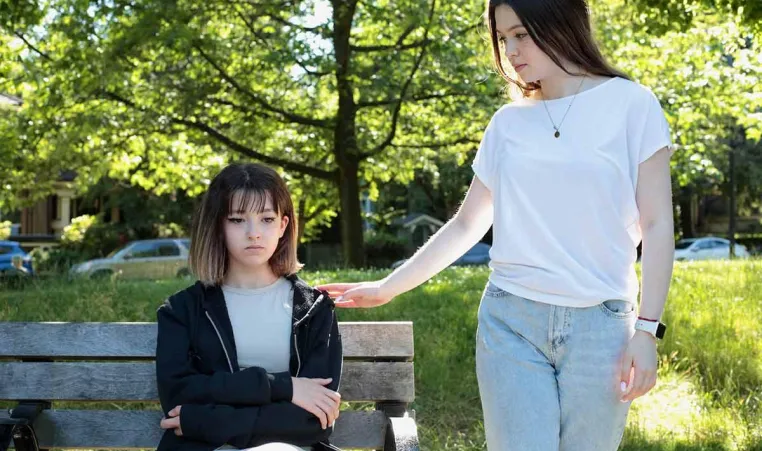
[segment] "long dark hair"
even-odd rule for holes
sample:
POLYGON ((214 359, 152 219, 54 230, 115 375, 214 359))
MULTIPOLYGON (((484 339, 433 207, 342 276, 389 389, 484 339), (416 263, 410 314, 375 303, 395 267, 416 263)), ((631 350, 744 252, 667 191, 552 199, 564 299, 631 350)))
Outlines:
POLYGON ((499 73, 505 80, 519 87, 525 97, 533 91, 541 88, 539 83, 533 82, 525 85, 512 78, 506 73, 502 63, 501 51, 497 36, 495 10, 498 6, 505 5, 513 9, 534 42, 552 61, 569 75, 581 75, 572 73, 561 63, 562 59, 579 67, 588 74, 629 79, 628 75, 610 65, 603 56, 592 34, 588 4, 586 0, 487 0, 487 17, 493 52, 494 62, 499 73))

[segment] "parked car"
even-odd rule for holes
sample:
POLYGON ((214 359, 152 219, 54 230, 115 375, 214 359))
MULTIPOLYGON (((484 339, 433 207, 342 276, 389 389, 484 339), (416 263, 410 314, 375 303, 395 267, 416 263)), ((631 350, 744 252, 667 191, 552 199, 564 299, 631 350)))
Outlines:
MULTIPOLYGON (((697 260, 728 259, 730 256, 730 241, 724 238, 714 237, 708 237, 682 239, 676 242, 674 258, 679 261, 686 260, 697 260)), ((747 258, 750 254, 745 246, 736 243, 734 248, 736 257, 741 258, 747 258)))
POLYGON ((12 241, 0 241, 0 273, 8 273, 17 271, 13 264, 14 257, 21 258, 23 267, 29 275, 33 275, 33 268, 31 256, 23 250, 18 242, 12 241))
POLYGON ((115 275, 121 278, 154 278, 189 277, 188 258, 190 243, 189 239, 153 239, 133 241, 110 253, 106 258, 90 260, 73 266, 70 270, 70 276, 105 277, 115 275))
MULTIPOLYGON (((489 257, 490 245, 485 243, 479 242, 466 252, 451 265, 454 266, 477 265, 485 265, 489 263, 489 257)), ((403 259, 393 263, 391 267, 394 269, 405 263, 409 259, 403 259)))

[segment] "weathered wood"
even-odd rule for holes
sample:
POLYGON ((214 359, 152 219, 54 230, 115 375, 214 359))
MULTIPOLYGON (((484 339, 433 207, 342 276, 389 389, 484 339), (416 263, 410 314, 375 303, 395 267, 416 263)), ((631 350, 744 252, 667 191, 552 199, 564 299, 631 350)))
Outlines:
MULTIPOLYGON (((142 362, 130 363, 58 362, 44 363, 0 362, 0 400, 44 399, 58 401, 70 400, 97 401, 158 401, 155 377, 155 364, 142 362)), ((344 362, 341 388, 342 398, 346 401, 378 401, 389 400, 411 402, 414 398, 413 362, 344 362)))
MULTIPOLYGON (((104 359, 154 360, 156 345, 156 323, 52 323, 0 322, 0 358, 104 359)), ((413 327, 411 322, 339 322, 342 337, 345 359, 413 360, 413 327)))
MULTIPOLYGON (((54 410, 43 412, 36 422, 35 427, 41 448, 79 449, 156 449, 163 432, 159 427, 162 412, 154 411, 138 411, 120 410, 106 411, 84 410, 54 410)), ((339 417, 330 441, 339 447, 363 449, 381 449, 384 445, 387 424, 387 420, 382 412, 362 412, 344 411, 339 417)))
MULTIPOLYGON (((0 400, 44 399, 54 401, 84 401, 157 402, 154 359, 156 334, 156 323, 0 323, 0 400)), ((373 401, 393 415, 401 414, 406 404, 414 400, 413 351, 413 331, 411 322, 345 322, 339 324, 345 356, 341 390, 344 401, 373 401)), ((156 447, 162 433, 158 425, 162 413, 150 410, 116 410, 112 411, 76 410, 51 410, 43 413, 35 425, 42 448, 139 449, 156 447)), ((414 418, 389 418, 385 412, 345 412, 339 417, 332 439, 338 447, 358 449, 388 449, 398 451, 418 451, 418 444, 414 418)))

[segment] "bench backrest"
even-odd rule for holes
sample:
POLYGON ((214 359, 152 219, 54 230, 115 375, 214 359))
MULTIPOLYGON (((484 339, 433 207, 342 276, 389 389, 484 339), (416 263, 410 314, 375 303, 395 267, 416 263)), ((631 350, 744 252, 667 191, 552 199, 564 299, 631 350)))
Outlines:
MULTIPOLYGON (((161 417, 155 380, 156 323, 44 323, 0 322, 0 401, 43 400, 54 401, 53 409, 42 414, 35 427, 42 448, 83 448, 116 449, 155 448, 163 431, 157 426, 161 417), (57 404, 61 402, 104 403, 95 408, 108 409, 108 403, 151 403, 121 406, 122 410, 76 410, 57 404)), ((345 354, 341 388, 342 400, 350 402, 374 402, 380 405, 406 404, 414 400, 413 357, 413 331, 411 322, 344 322, 339 324, 345 354)), ((332 440, 340 447, 374 449, 383 448, 387 419, 381 411, 346 411, 337 422, 332 440)))

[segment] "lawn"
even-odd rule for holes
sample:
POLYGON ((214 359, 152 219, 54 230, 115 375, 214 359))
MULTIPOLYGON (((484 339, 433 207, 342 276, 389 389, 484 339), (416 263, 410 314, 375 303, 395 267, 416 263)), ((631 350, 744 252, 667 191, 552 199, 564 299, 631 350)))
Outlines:
MULTIPOLYGON (((664 320, 669 326, 668 336, 659 346, 661 364, 659 384, 650 394, 634 403, 621 450, 762 450, 762 259, 742 262, 693 262, 677 264, 664 320)), ((340 310, 340 320, 414 320, 415 340, 416 408, 423 450, 484 450, 484 435, 474 367, 474 341, 477 307, 489 270, 479 267, 449 269, 417 289, 404 295, 389 305, 373 310, 340 310)), ((103 282, 48 280, 33 283, 22 290, 0 290, 0 321, 154 321, 156 308, 166 296, 184 287, 188 283, 180 280, 103 282)), ((387 271, 346 271, 303 272, 302 277, 312 283, 362 280, 383 277, 387 271)))

